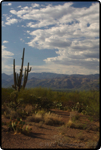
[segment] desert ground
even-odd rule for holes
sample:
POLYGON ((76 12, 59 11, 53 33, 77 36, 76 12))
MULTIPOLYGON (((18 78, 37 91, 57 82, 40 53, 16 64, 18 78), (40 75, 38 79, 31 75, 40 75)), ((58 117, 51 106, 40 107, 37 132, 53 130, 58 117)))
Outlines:
POLYGON ((99 139, 99 121, 91 121, 88 116, 81 113, 76 114, 76 112, 62 111, 64 110, 55 109, 51 109, 50 112, 50 114, 56 115, 61 117, 62 124, 47 123, 41 120, 41 119, 38 121, 33 121, 27 118, 30 116, 28 116, 22 120, 25 121, 25 125, 27 125, 27 123, 32 130, 28 133, 15 133, 12 131, 10 131, 7 125, 7 123, 11 120, 4 116, 3 114, 2 117, 2 121, 1 148, 3 149, 7 148, 11 148, 16 149, 14 148, 19 148, 23 149, 23 148, 27 149, 34 148, 42 148, 40 149, 49 148, 53 149, 58 148, 65 149, 71 149, 91 148, 95 148, 99 139), (73 122, 72 120, 73 117, 73 122))

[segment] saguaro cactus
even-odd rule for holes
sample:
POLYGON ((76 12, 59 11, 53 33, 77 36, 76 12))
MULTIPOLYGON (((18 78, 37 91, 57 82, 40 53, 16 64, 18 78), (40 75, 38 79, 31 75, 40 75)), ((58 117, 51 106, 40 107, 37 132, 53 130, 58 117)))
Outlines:
POLYGON ((14 85, 11 86, 15 89, 15 90, 20 91, 21 88, 25 89, 26 84, 28 79, 28 72, 32 71, 31 70, 31 66, 29 70, 29 61, 28 63, 27 70, 25 67, 24 77, 23 81, 23 85, 21 85, 23 74, 23 68, 24 60, 24 56, 25 48, 23 48, 23 54, 21 60, 22 58, 22 62, 20 71, 19 76, 17 73, 16 75, 15 68, 15 58, 13 61, 13 69, 14 81, 14 85))

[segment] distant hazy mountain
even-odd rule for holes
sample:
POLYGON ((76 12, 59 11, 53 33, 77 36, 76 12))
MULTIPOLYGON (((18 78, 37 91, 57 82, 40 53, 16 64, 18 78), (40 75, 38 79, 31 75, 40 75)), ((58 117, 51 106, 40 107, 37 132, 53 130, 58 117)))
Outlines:
MULTIPOLYGON (((78 89, 83 90, 95 89, 99 89, 99 74, 87 75, 82 75, 76 74, 70 75, 62 74, 48 73, 44 72, 42 73, 30 73, 28 79, 26 87, 28 88, 37 87, 42 86, 40 87, 45 87, 53 89, 70 89, 74 90, 78 89)), ((2 87, 11 87, 14 83, 13 79, 13 75, 7 75, 3 73, 2 76, 2 87)))
POLYGON ((61 77, 66 76, 63 74, 59 74, 53 73, 43 72, 41 73, 29 73, 29 79, 31 79, 33 77, 40 79, 47 79, 61 77))
POLYGON ((6 80, 8 81, 13 78, 11 76, 4 73, 2 73, 2 80, 6 80))

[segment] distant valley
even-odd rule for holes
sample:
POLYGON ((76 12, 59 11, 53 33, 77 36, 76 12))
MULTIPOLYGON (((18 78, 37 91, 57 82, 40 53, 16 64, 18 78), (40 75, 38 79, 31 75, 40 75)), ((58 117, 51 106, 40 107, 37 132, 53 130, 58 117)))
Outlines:
MULTIPOLYGON (((41 86, 42 87, 50 88, 54 90, 95 90, 99 89, 99 74, 84 75, 76 74, 70 75, 62 74, 50 73, 45 72, 41 73, 29 73, 28 80, 26 86, 26 88, 32 88, 41 86)), ((2 73, 2 87, 6 88, 11 87, 14 83, 13 78, 13 74, 9 75, 8 75, 4 73, 2 73)))

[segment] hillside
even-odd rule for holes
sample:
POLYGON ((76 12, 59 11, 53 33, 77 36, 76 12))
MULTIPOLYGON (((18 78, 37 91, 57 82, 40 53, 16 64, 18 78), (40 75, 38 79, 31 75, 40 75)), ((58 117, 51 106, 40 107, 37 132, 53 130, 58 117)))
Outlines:
MULTIPOLYGON (((99 74, 89 75, 78 75, 80 74, 72 75, 57 74, 51 73, 30 73, 29 75, 29 79, 26 86, 28 88, 32 88, 42 86, 40 87, 45 87, 53 89, 63 89, 80 90, 87 90, 92 89, 90 90, 99 89, 99 74)), ((2 87, 11 87, 11 85, 12 85, 14 81, 13 80, 13 76, 11 75, 2 74, 2 87)))

